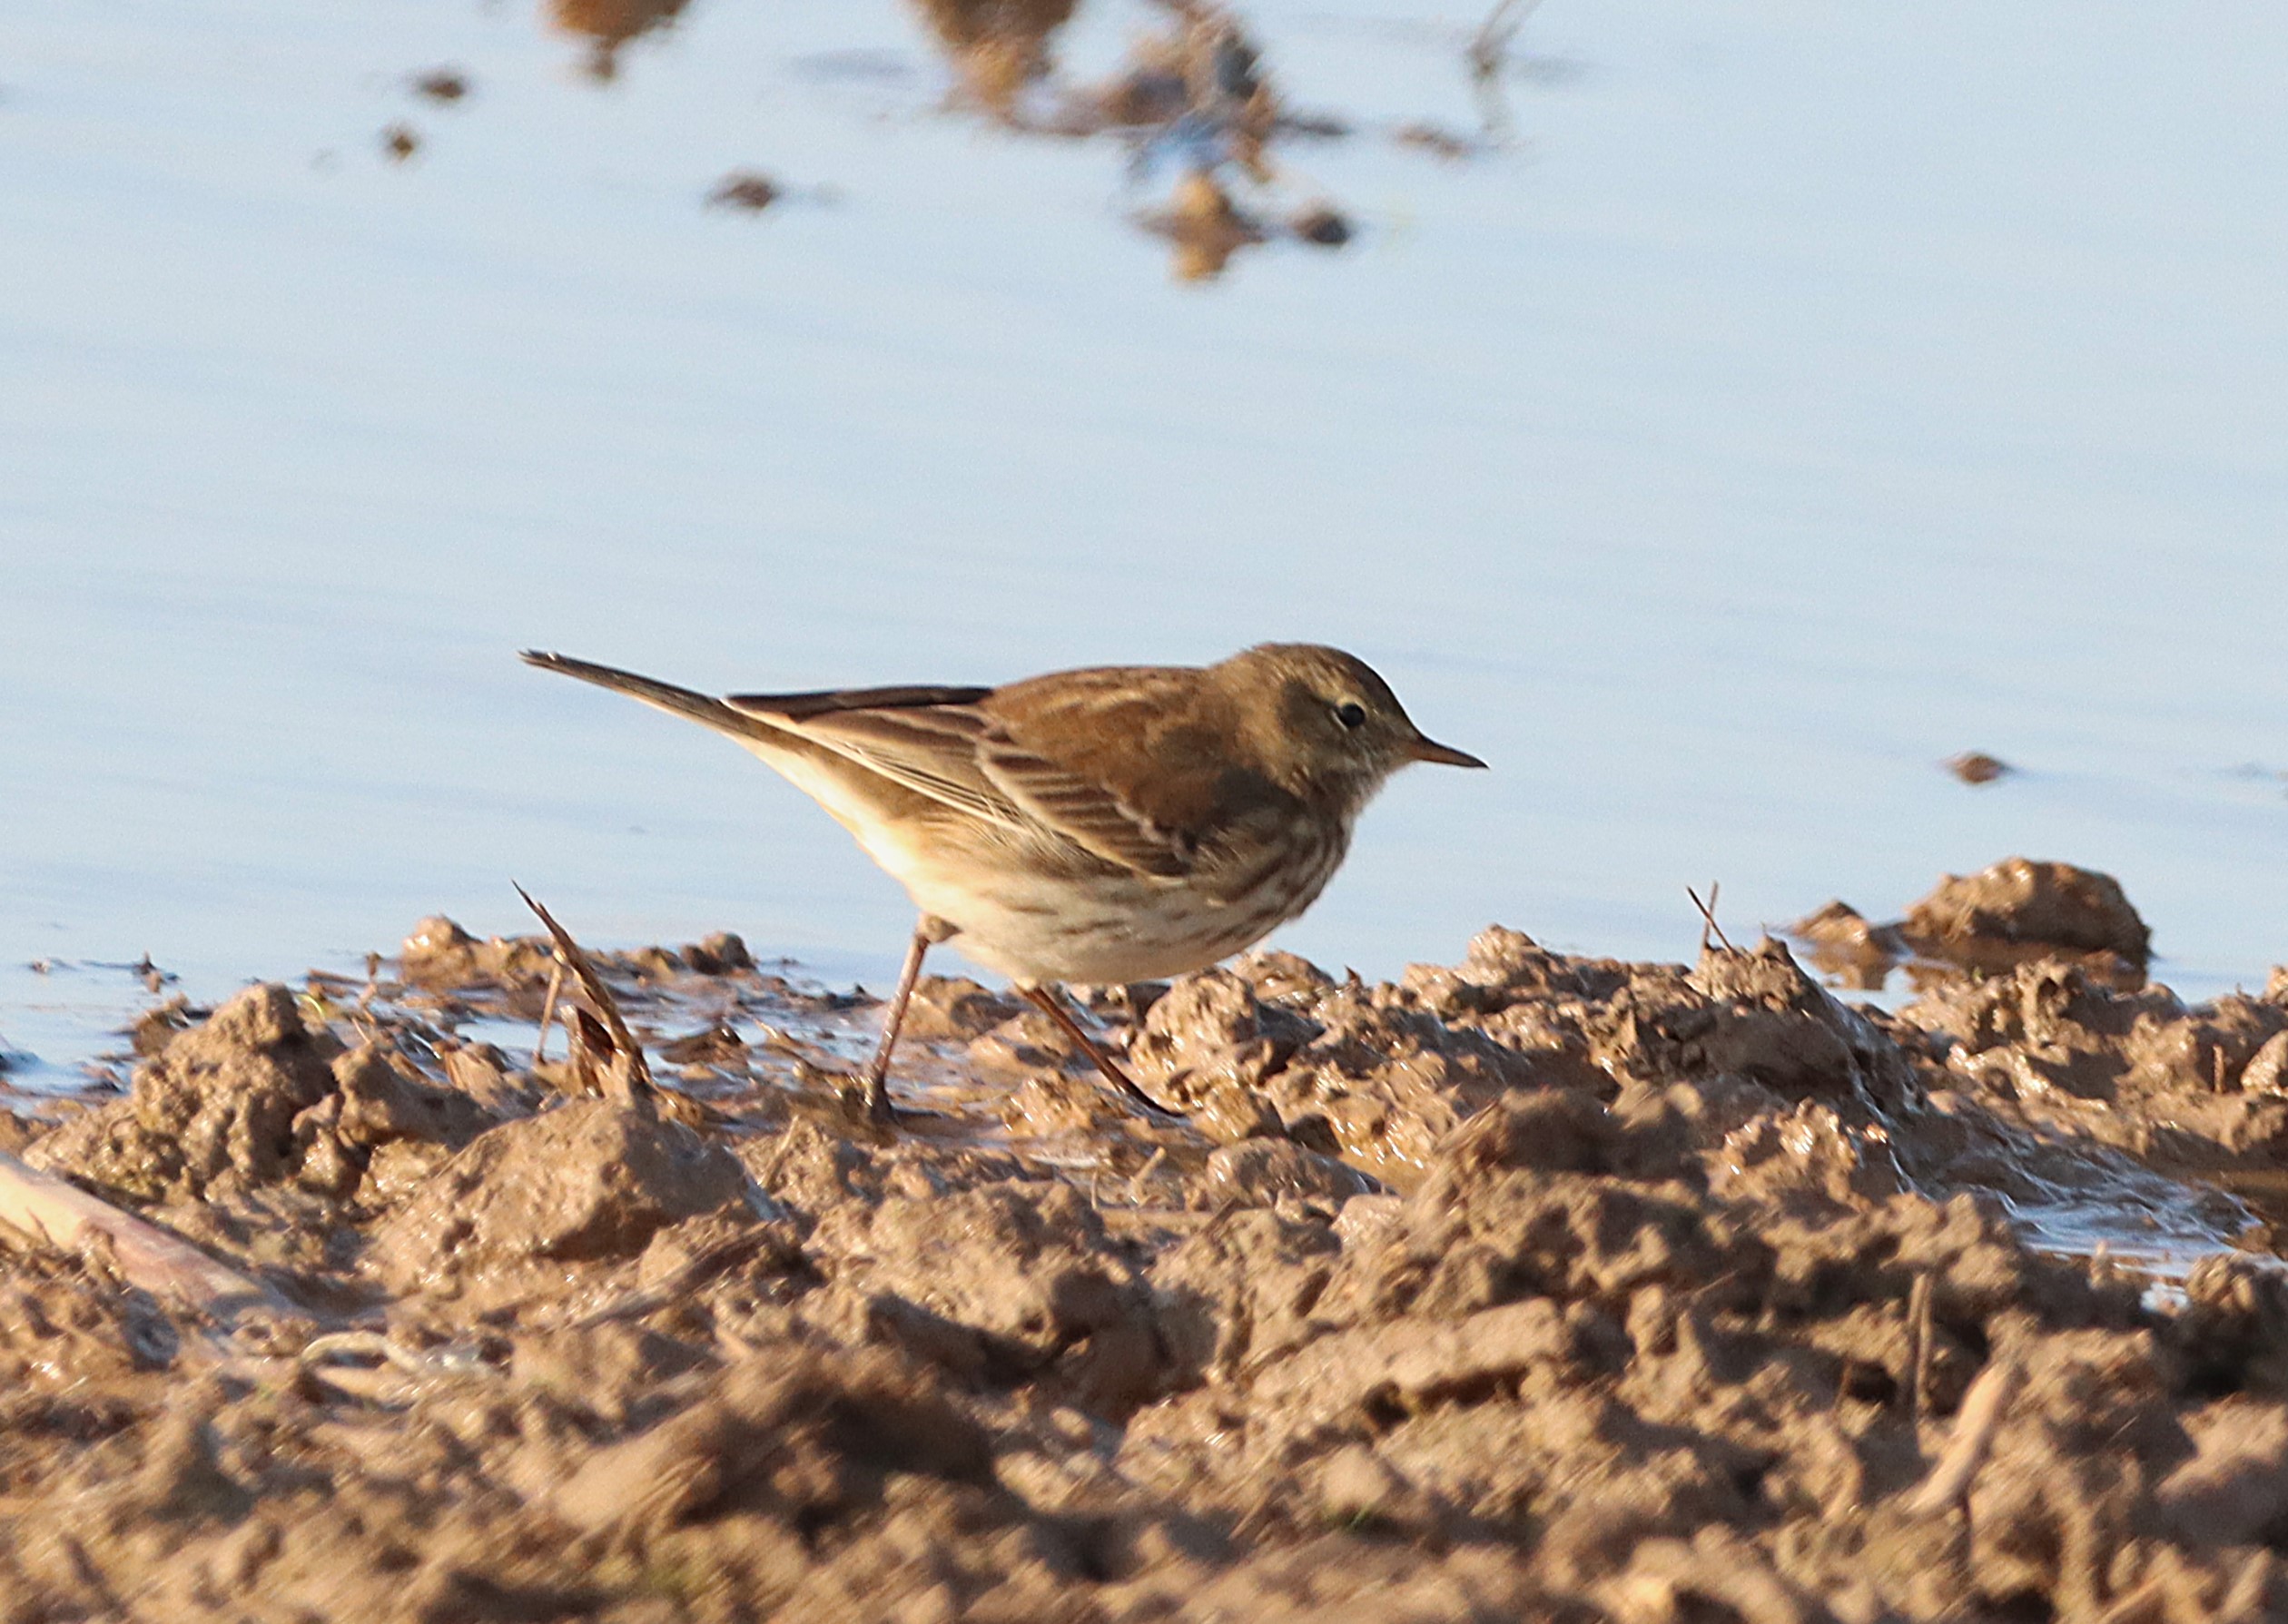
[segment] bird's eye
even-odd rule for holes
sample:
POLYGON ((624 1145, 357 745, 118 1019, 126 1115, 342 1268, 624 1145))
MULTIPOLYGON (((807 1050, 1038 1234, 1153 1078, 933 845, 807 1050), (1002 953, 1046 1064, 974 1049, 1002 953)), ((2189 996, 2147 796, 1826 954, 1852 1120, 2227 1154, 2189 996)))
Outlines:
POLYGON ((1336 706, 1334 714, 1340 725, 1346 730, 1356 730, 1364 724, 1366 715, 1365 708, 1357 702, 1346 702, 1336 706))

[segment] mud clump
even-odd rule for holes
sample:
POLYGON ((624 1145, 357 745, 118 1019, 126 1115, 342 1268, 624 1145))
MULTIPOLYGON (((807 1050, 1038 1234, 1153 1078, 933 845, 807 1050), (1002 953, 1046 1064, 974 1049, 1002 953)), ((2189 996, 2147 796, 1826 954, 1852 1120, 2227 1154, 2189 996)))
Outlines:
POLYGON ((399 1293, 466 1290, 474 1281, 496 1285, 535 1265, 635 1255, 663 1226, 714 1212, 740 1197, 745 1178, 735 1158, 682 1125, 602 1099, 574 1101, 544 1115, 503 1124, 480 1137, 424 1182, 374 1233, 374 1261, 384 1281, 399 1293))
POLYGON ((2288 1007, 2273 999, 2234 994, 2190 1009, 2164 988, 2124 991, 2066 960, 2026 964, 2007 974, 1938 988, 1901 1009, 1901 1019, 1930 1034, 1953 1075, 2027 1117, 2129 1150, 2141 1158, 2171 1169, 2275 1169, 2288 1151, 2288 1007))
POLYGON ((538 986, 549 980, 554 960, 546 944, 533 939, 494 939, 480 942, 449 919, 435 916, 419 921, 399 945, 399 971, 409 984, 447 991, 458 987, 538 986))
POLYGON ((340 1198, 352 1196, 376 1156, 396 1147, 428 1147, 439 1156, 468 1141, 491 1119, 484 1106, 460 1092, 430 1083, 370 1044, 349 1049, 331 1030, 306 1024, 301 1002, 283 986, 262 984, 238 995, 202 1024, 171 1034, 134 1075, 129 1097, 82 1114, 39 1142, 26 1159, 136 1203, 200 1201, 281 1184, 340 1198))
POLYGON ((1984 752, 1970 751, 1950 758, 1945 764, 1949 772, 1961 782, 1976 786, 1983 786, 1997 782, 2013 771, 2009 764, 1984 752))
POLYGON ((594 956, 632 1030, 685 1093, 574 1098, 508 1034, 537 1031, 549 960, 537 940, 479 941, 436 920, 360 986, 320 979, 153 1021, 130 1096, 31 1129, 30 1157, 194 1238, 294 1308, 232 1338, 98 1255, 0 1230, 1 1607, 25 1619, 103 1615, 126 1595, 154 1618, 236 1619, 252 1595, 283 1617, 726 1620, 742 1618, 1566 1619, 2237 1619, 2288 1616, 2288 1275, 2269 1259, 2221 1253, 2165 1300, 2111 1262, 2037 1250, 2010 1216, 2073 1195, 2236 1222, 2234 1204, 2164 1176, 2194 1156, 2253 1166, 2287 1148, 2288 995, 2184 1006, 2159 988, 2125 991, 2055 959, 1931 993, 1895 1016, 1841 1004, 1776 943, 1708 947, 1691 967, 1581 959, 1490 929, 1460 961, 1372 985, 1278 953, 1089 1002, 1142 1085, 1194 1113, 1174 1125, 1109 1106, 1054 1027, 974 982, 932 979, 915 1000, 906 1126, 886 1137, 844 1111, 833 1053, 863 1052, 873 1006, 788 987, 731 942, 594 956))
POLYGON ((754 171, 734 171, 725 176, 707 194, 706 202, 711 207, 725 208, 753 213, 765 211, 781 198, 783 191, 779 184, 767 176, 754 171))
POLYGON ((1810 948, 1819 967, 1846 986, 1877 990, 1903 960, 1918 985, 2007 971, 2020 965, 2049 960, 2067 960, 2129 991, 2141 987, 2151 958, 2150 932, 2113 877, 2065 863, 2012 857, 1970 877, 1948 876, 1895 923, 1874 924, 1841 901, 1832 901, 1785 930, 1810 948))
POLYGON ((338 1090, 336 1068, 350 1053, 334 1035, 306 1027, 294 994, 283 986, 263 984, 239 994, 199 1026, 174 1035, 136 1072, 130 1097, 84 1114, 34 1148, 30 1161, 145 1201, 177 1194, 196 1198, 213 1187, 277 1183, 299 1172, 309 1145, 296 1128, 301 1115, 338 1090))
POLYGON ((1910 941, 1933 943, 1959 951, 1990 945, 2029 946, 2115 955, 2142 968, 2150 955, 2150 933, 2115 879, 2065 863, 2010 858, 1968 878, 1950 876, 1908 910, 1901 928, 1910 941))

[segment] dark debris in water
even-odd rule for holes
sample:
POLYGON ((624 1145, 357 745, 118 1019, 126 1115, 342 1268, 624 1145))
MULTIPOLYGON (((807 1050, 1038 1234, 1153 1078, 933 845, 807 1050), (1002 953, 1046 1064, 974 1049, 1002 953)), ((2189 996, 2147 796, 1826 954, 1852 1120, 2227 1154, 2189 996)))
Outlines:
POLYGON ((709 205, 748 212, 760 212, 777 202, 783 195, 781 185, 768 176, 753 170, 735 170, 725 176, 709 192, 706 200, 709 205))
POLYGON ((1446 162, 1461 162, 1477 155, 1480 144, 1472 138, 1425 122, 1409 122, 1401 124, 1392 132, 1392 139, 1398 146, 1417 150, 1446 162))
POLYGON ((415 93, 429 101, 447 105, 458 103, 469 95, 472 86, 468 75, 459 70, 449 67, 439 67, 413 76, 410 84, 415 93))
POLYGON ((1288 231, 1299 241, 1325 248, 1338 248, 1349 243, 1354 234, 1354 228, 1345 215, 1327 204, 1316 202, 1300 209, 1288 221, 1288 231))
POLYGON ((1957 755, 1947 762, 1946 766, 1950 773, 1963 782, 1974 785, 1985 785, 1997 781, 2013 771, 2009 764, 1986 753, 1972 751, 1957 755))

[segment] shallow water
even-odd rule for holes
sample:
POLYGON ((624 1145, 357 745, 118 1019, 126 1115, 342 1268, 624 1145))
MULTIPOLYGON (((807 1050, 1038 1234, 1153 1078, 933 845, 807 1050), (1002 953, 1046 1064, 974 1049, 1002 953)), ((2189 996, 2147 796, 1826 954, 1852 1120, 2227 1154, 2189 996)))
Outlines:
MULTIPOLYGON (((2263 979, 2288 902, 2276 613, 2288 422, 2287 14, 2247 3, 2180 18, 2124 5, 1832 9, 1773 1, 1541 6, 1519 37, 1510 146, 1455 163, 1388 139, 1404 120, 1477 128, 1460 54, 1478 9, 1258 3, 1244 12, 1290 100, 1353 120, 1353 140, 1291 146, 1286 199, 1331 196, 1363 229, 1339 253, 1272 244, 1208 287, 1173 283, 1119 144, 1008 135, 939 109, 945 74, 894 5, 764 9, 704 0, 593 82, 585 46, 518 5, 205 3, 10 9, 0 93, 0 182, 16 248, 0 272, 0 552, 9 589, 0 656, 0 960, 83 967, 0 979, 5 1043, 69 1068, 143 989, 114 965, 148 954, 198 995, 313 964, 347 969, 438 909, 480 931, 527 930, 513 876, 591 941, 684 940, 725 927, 832 981, 887 977, 909 921, 905 901, 800 797, 721 742, 516 664, 536 644, 721 688, 1009 676, 1083 661, 1208 659, 1266 636, 1331 640, 1376 663, 1429 731, 1485 755, 1494 773, 1409 773, 1369 816, 1344 876, 1279 945, 1371 973, 1450 958, 1490 918, 1572 950, 1676 958, 1700 931, 1683 888, 1719 879, 1733 935, 1837 895, 1889 917, 1946 872, 2022 851, 2110 871, 2154 924, 2162 979, 2196 995, 2263 979), (793 190, 760 217, 702 206, 725 172, 751 165, 793 190), (1974 791, 1938 764, 1973 747, 2023 769, 1974 791), (407 76, 449 63, 474 88, 449 108, 416 97, 407 76), (393 165, 380 133, 402 120, 422 145, 393 165)), ((1146 10, 1097 5, 1064 52, 1077 78, 1108 67, 1146 10)))

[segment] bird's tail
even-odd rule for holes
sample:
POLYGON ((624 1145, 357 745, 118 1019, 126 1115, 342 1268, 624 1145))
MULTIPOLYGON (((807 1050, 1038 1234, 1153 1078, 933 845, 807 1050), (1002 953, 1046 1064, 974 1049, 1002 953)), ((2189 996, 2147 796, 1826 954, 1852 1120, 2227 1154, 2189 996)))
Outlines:
POLYGON ((549 652, 526 650, 519 656, 528 664, 629 695, 660 710, 678 715, 742 741, 755 740, 785 743, 784 733, 713 697, 629 672, 549 652))

